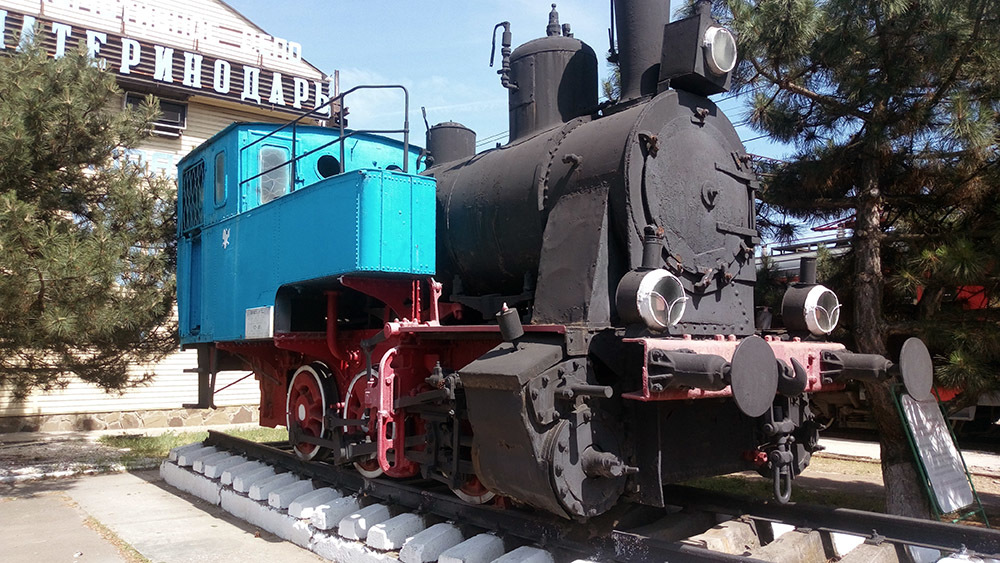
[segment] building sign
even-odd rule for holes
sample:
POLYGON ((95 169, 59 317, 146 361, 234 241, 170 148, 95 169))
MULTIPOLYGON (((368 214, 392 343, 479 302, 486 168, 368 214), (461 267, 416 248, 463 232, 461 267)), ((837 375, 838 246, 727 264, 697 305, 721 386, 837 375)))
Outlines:
POLYGON ((903 394, 900 398, 904 417, 920 462, 924 469, 932 494, 932 498, 942 513, 950 513, 972 505, 976 500, 966 471, 966 467, 936 400, 932 398, 927 401, 917 401, 907 394, 903 394))
POLYGON ((215 0, 3 0, 9 9, 57 21, 74 22, 89 28, 176 47, 188 47, 201 53, 286 71, 303 61, 301 44, 264 33, 222 2, 215 0))
MULTIPOLYGON (((298 113, 314 109, 327 103, 331 98, 333 85, 330 80, 309 78, 266 68, 259 64, 247 64, 193 50, 187 50, 138 38, 83 27, 77 24, 45 19, 16 11, 0 9, 0 23, 3 29, 2 46, 4 51, 19 50, 35 36, 50 54, 59 58, 69 50, 83 48, 101 67, 118 75, 122 82, 155 87, 168 87, 187 94, 204 96, 249 104, 272 110, 286 110, 298 113)), ((301 60, 301 47, 287 41, 271 38, 276 41, 271 47, 279 50, 284 59, 301 60)), ((258 62, 265 59, 259 43, 254 48, 258 62)), ((328 106, 316 113, 321 117, 328 117, 331 111, 328 106)))

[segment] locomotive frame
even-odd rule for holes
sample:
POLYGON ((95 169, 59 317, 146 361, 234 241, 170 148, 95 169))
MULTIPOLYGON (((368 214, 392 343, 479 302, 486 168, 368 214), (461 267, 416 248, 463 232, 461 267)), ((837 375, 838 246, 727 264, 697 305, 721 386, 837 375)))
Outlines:
POLYGON ((930 356, 915 338, 899 365, 879 356, 855 354, 823 338, 834 329, 839 305, 833 292, 809 279, 789 290, 782 310, 790 332, 783 338, 755 334, 753 308, 756 179, 734 128, 707 96, 727 90, 736 57, 734 40, 701 3, 696 16, 670 23, 667 1, 616 0, 623 100, 600 105, 596 96, 596 54, 562 27, 553 5, 546 36, 511 50, 510 24, 502 23, 500 83, 510 91, 511 142, 475 155, 474 133, 454 122, 430 127, 421 174, 411 174, 420 158, 408 145, 367 133, 291 125, 236 124, 215 136, 180 162, 178 295, 182 344, 199 349, 200 403, 209 405, 215 372, 249 365, 261 383, 261 425, 286 425, 298 456, 354 465, 366 478, 423 476, 444 483, 468 502, 488 502, 497 496, 581 521, 605 512, 622 499, 663 507, 665 483, 753 468, 772 478, 777 499, 788 501, 792 481, 816 450, 819 427, 810 410, 809 394, 843 387, 847 379, 882 379, 901 374, 916 398, 929 392, 930 356), (268 161, 264 147, 287 152, 287 162, 268 161))

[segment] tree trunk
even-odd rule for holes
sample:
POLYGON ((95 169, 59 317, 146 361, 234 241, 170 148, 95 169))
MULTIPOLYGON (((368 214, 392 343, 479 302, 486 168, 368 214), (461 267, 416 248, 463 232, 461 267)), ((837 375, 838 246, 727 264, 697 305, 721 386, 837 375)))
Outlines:
POLYGON ((882 198, 878 184, 878 167, 875 159, 869 159, 862 164, 862 178, 856 211, 853 247, 855 258, 855 278, 854 335, 859 352, 873 354, 886 354, 884 323, 882 317, 882 299, 883 281, 881 258, 881 241, 883 234, 881 230, 880 221, 883 205, 882 198))
MULTIPOLYGON (((886 355, 885 326, 882 316, 882 300, 883 282, 881 256, 881 240, 884 236, 880 224, 883 202, 878 183, 878 160, 870 158, 862 164, 862 180, 858 196, 853 246, 855 254, 855 273, 856 281, 854 311, 854 333, 858 352, 886 355)), ((875 425, 880 438, 882 471, 885 488, 887 513, 926 518, 930 517, 929 505, 909 448, 904 428, 894 404, 891 390, 887 383, 870 383, 865 386, 872 409, 875 425)))

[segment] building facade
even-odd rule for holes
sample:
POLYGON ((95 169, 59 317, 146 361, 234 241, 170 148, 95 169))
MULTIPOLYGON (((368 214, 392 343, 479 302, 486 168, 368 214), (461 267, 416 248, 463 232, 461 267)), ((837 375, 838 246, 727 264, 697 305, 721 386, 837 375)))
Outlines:
MULTIPOLYGON (((284 122, 314 110, 307 123, 325 125, 338 110, 328 102, 336 96, 336 80, 305 61, 300 44, 270 35, 223 2, 216 0, 0 0, 0 23, 3 51, 10 54, 32 41, 40 43, 53 58, 75 49, 85 49, 100 67, 114 74, 123 92, 119 107, 139 103, 151 93, 160 101, 161 115, 150 136, 131 156, 155 170, 175 178, 177 162, 191 150, 234 121, 284 122)), ((155 372, 153 384, 115 395, 74 379, 62 390, 34 394, 17 403, 0 388, 0 432, 26 430, 122 429, 143 427, 182 426, 255 421, 259 394, 257 382, 245 372, 220 372, 214 411, 183 408, 197 399, 196 354, 193 350, 174 354, 155 366, 134 366, 137 373, 155 372)))

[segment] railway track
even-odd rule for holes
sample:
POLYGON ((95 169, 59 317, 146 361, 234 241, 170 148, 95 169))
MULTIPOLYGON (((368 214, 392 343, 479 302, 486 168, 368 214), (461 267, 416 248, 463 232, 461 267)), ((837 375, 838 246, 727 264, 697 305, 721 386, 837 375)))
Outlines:
POLYGON ((471 505, 424 481, 369 480, 354 472, 323 463, 302 462, 280 444, 259 444, 211 431, 206 441, 175 449, 161 467, 161 475, 173 486, 215 504, 242 519, 333 561, 400 561, 404 563, 498 561, 562 562, 579 560, 700 562, 757 561, 821 562, 830 561, 935 561, 958 552, 963 557, 1000 558, 1000 531, 844 509, 759 502, 683 487, 670 487, 669 496, 677 506, 667 510, 625 505, 582 525, 542 514, 490 505, 471 505))

